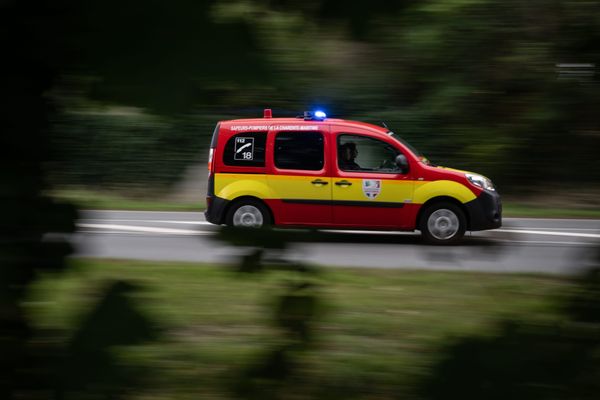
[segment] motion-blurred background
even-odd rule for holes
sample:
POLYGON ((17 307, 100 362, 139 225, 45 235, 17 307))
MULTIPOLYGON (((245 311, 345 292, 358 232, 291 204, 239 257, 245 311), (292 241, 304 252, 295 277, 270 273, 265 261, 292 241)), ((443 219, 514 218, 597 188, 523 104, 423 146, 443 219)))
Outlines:
POLYGON ((600 125, 600 2, 589 0, 220 0, 86 0, 0 0, 0 399, 448 399, 596 399, 600 389, 600 276, 597 269, 598 220, 516 221, 497 237, 471 241, 455 249, 421 247, 413 238, 309 235, 311 240, 329 239, 342 244, 316 243, 306 258, 287 259, 294 237, 279 232, 239 236, 173 228, 199 225, 200 214, 154 215, 150 213, 87 213, 87 228, 105 220, 104 231, 77 232, 77 208, 202 210, 209 139, 217 120, 261 116, 263 108, 272 108, 275 116, 293 116, 318 107, 334 117, 386 124, 436 164, 481 172, 493 180, 506 201, 505 215, 598 217, 600 125), (224 249, 240 257, 233 266, 175 262, 90 259, 73 252, 81 237, 95 239, 99 252, 109 247, 164 251, 173 258, 189 248, 204 256, 224 249), (399 269, 313 267, 304 263, 333 248, 324 262, 371 259, 399 269), (137 231, 113 231, 119 218, 135 222, 137 231), (161 225, 161 234, 143 235, 149 228, 150 222, 161 225), (337 249, 345 249, 350 255, 340 259, 337 249))
POLYGON ((46 167, 55 189, 72 189, 61 194, 82 195, 73 188, 145 199, 155 198, 203 203, 204 164, 210 135, 218 119, 262 116, 262 108, 273 108, 275 116, 294 116, 307 109, 324 108, 330 116, 386 124, 437 164, 476 171, 491 177, 503 194, 521 201, 531 198, 557 204, 597 205, 599 167, 596 161, 600 143, 599 90, 600 41, 599 4, 595 1, 563 0, 551 1, 439 0, 417 1, 365 0, 328 0, 150 1, 74 1, 60 0, 30 9, 27 1, 20 4, 25 26, 8 34, 16 40, 28 30, 41 48, 26 47, 22 51, 41 51, 55 80, 46 94, 52 101, 54 157, 46 167))

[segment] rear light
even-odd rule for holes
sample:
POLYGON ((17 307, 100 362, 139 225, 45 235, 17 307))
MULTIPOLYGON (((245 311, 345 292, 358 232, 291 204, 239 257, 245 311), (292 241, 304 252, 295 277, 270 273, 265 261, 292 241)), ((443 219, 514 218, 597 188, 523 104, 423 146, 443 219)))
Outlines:
POLYGON ((213 170, 214 152, 214 148, 210 148, 209 152, 208 163, 208 170, 210 174, 213 170))

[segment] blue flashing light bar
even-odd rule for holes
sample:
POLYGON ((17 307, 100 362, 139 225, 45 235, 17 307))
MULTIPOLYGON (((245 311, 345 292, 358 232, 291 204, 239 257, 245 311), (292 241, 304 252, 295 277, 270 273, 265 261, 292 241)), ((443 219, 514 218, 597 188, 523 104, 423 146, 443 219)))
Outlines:
POLYGON ((314 119, 323 120, 327 117, 326 113, 320 110, 318 110, 313 113, 313 117, 314 119))

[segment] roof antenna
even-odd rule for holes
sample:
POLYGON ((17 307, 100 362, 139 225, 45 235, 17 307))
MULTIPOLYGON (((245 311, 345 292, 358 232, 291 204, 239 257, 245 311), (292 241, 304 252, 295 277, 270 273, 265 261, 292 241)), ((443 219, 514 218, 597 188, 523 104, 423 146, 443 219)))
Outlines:
POLYGON ((385 122, 381 121, 382 126, 389 130, 389 129, 385 122))

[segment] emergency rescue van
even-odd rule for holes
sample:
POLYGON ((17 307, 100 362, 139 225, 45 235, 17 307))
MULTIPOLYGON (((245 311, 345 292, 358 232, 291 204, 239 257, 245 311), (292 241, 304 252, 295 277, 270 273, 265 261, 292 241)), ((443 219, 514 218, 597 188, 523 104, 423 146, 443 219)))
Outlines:
POLYGON ((433 165, 406 142, 386 128, 360 122, 338 119, 328 119, 323 112, 307 113, 297 118, 272 118, 272 111, 267 109, 263 118, 220 121, 215 128, 210 147, 206 220, 214 224, 225 224, 238 227, 261 227, 265 226, 352 229, 420 231, 428 243, 447 244, 458 242, 466 231, 493 229, 501 226, 501 200, 491 181, 482 175, 433 165))

